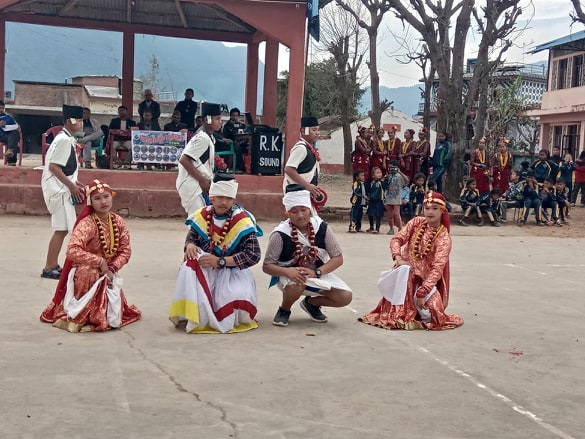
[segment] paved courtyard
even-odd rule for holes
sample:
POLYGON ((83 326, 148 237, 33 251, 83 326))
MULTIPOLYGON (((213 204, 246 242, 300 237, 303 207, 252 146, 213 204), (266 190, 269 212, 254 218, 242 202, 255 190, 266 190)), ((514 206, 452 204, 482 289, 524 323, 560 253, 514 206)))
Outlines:
MULTIPOLYGON (((123 272, 126 297, 144 312, 141 322, 107 333, 71 334, 38 321, 39 314, 51 298, 57 282, 39 278, 50 233, 49 217, 0 216, 0 305, 4 320, 0 328, 0 438, 333 438, 585 438, 585 338, 583 284, 585 238, 536 237, 532 230, 509 225, 499 228, 453 227, 454 245, 451 261, 451 298, 448 311, 462 315, 466 324, 457 330, 441 332, 391 332, 363 325, 355 319, 375 306, 380 296, 375 287, 379 273, 390 265, 387 235, 347 235, 345 224, 333 224, 344 249, 345 263, 338 272, 354 290, 354 300, 348 308, 327 310, 329 324, 313 324, 296 304, 288 328, 274 327, 270 322, 281 299, 278 290, 267 290, 268 279, 259 266, 254 268, 258 289, 260 329, 233 335, 188 335, 174 329, 166 318, 187 228, 178 220, 127 220, 132 236, 133 257, 123 272)), ((264 223, 263 250, 274 223, 264 223)))

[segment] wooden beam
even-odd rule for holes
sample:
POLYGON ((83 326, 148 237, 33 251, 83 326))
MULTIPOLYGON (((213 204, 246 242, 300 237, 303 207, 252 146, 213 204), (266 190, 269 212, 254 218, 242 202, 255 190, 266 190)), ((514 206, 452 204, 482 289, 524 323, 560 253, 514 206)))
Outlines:
POLYGON ((78 2, 80 0, 69 0, 68 2, 58 13, 59 16, 65 15, 73 9, 78 2))
POLYGON ((128 24, 124 22, 109 22, 86 19, 74 19, 63 17, 54 17, 10 12, 4 13, 0 13, 3 19, 7 22, 12 22, 85 29, 91 29, 107 31, 120 32, 127 30, 131 31, 136 34, 155 35, 170 37, 226 42, 241 43, 246 44, 250 42, 252 35, 248 33, 238 32, 230 32, 189 29, 142 24, 128 24))
POLYGON ((181 22, 182 23, 184 28, 188 28, 188 24, 186 18, 181 4, 181 0, 175 0, 175 2, 176 8, 180 18, 181 22))
POLYGON ((20 2, 18 1, 20 0, 0 0, 0 9, 4 9, 13 5, 20 2))

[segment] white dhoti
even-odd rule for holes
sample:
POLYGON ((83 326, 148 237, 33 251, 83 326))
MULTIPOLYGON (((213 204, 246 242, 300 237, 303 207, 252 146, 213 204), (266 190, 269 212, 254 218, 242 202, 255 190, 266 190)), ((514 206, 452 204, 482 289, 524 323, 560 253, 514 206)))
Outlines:
POLYGON ((179 270, 176 286, 169 315, 169 319, 177 326, 186 323, 185 330, 189 333, 222 333, 241 332, 257 328, 257 324, 255 320, 257 301, 255 279, 250 269, 231 268, 217 269, 201 268, 195 259, 182 264, 179 270))
POLYGON ((188 216, 192 215, 197 210, 207 205, 201 188, 199 184, 195 179, 183 181, 177 189, 181 200, 181 203, 188 216))
MULTIPOLYGON (((329 291, 332 289, 336 289, 346 291, 351 291, 350 287, 340 278, 336 275, 332 273, 321 275, 321 278, 308 278, 305 284, 305 291, 302 293, 307 296, 320 296, 322 291, 329 291)), ((284 290, 285 287, 294 282, 289 278, 285 276, 279 276, 277 285, 280 290, 284 290)))

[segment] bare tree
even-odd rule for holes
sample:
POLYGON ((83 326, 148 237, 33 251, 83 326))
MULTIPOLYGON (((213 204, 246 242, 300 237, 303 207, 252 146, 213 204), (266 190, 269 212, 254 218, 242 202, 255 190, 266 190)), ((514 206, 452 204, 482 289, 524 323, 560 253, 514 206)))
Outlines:
POLYGON ((453 165, 447 175, 447 194, 452 197, 457 197, 459 184, 463 177, 463 156, 467 145, 465 141, 467 112, 476 99, 482 79, 489 75, 492 67, 490 59, 500 60, 503 54, 511 45, 509 38, 514 31, 517 19, 521 12, 519 5, 520 0, 485 0, 484 6, 477 11, 474 0, 446 0, 442 2, 430 0, 413 0, 406 2, 399 0, 388 0, 397 17, 414 28, 420 35, 427 47, 429 57, 438 74, 437 107, 437 131, 447 130, 450 134, 453 145, 453 165), (465 52, 467 35, 472 24, 473 17, 480 33, 477 65, 469 79, 464 78, 465 72, 465 52))
MULTIPOLYGON (((335 5, 330 5, 322 10, 320 15, 321 27, 320 47, 334 58, 336 69, 335 84, 340 112, 339 117, 342 129, 344 142, 344 173, 349 175, 351 171, 351 154, 353 147, 353 137, 351 133, 351 124, 356 118, 357 101, 361 96, 360 88, 361 78, 360 72, 364 56, 367 49, 367 39, 353 15, 335 5)), ((361 4, 357 1, 348 0, 354 10, 359 10, 361 4)))
MULTIPOLYGON (((356 2, 349 0, 336 0, 336 4, 352 15, 360 27, 367 31, 369 42, 369 59, 367 63, 370 72, 371 100, 371 120, 374 125, 379 127, 381 123, 381 115, 383 111, 380 100, 380 80, 377 65, 377 42, 378 30, 384 15, 390 8, 391 0, 358 0, 369 13, 369 20, 364 19, 365 13, 356 7, 356 2)), ((389 102, 383 102, 384 106, 387 108, 389 102)))
POLYGON ((583 9, 583 5, 582 5, 580 0, 571 0, 571 4, 572 3, 574 8, 574 12, 569 14, 574 23, 579 22, 577 23, 585 24, 585 12, 583 9))

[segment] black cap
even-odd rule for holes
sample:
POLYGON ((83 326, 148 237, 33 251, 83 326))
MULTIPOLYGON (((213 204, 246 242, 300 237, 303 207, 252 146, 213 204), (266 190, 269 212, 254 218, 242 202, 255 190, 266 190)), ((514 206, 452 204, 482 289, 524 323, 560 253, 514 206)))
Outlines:
POLYGON ((221 108, 219 104, 204 102, 202 105, 202 115, 203 117, 212 116, 216 116, 221 115, 221 108))
POLYGON ((65 103, 62 107, 63 117, 65 119, 73 118, 78 119, 82 119, 83 117, 83 108, 80 106, 73 106, 65 105, 65 103))
POLYGON ((319 126, 319 123, 316 117, 308 116, 306 116, 301 118, 301 128, 312 127, 319 126))
POLYGON ((534 171, 531 169, 530 169, 526 171, 526 176, 528 176, 533 177, 534 175, 534 171))
POLYGON ((225 173, 218 172, 214 174, 213 178, 213 182, 216 183, 222 181, 228 181, 235 180, 235 178, 233 175, 225 173))
POLYGON ((299 184, 288 184, 285 189, 285 193, 300 191, 305 190, 307 189, 303 186, 299 184))

